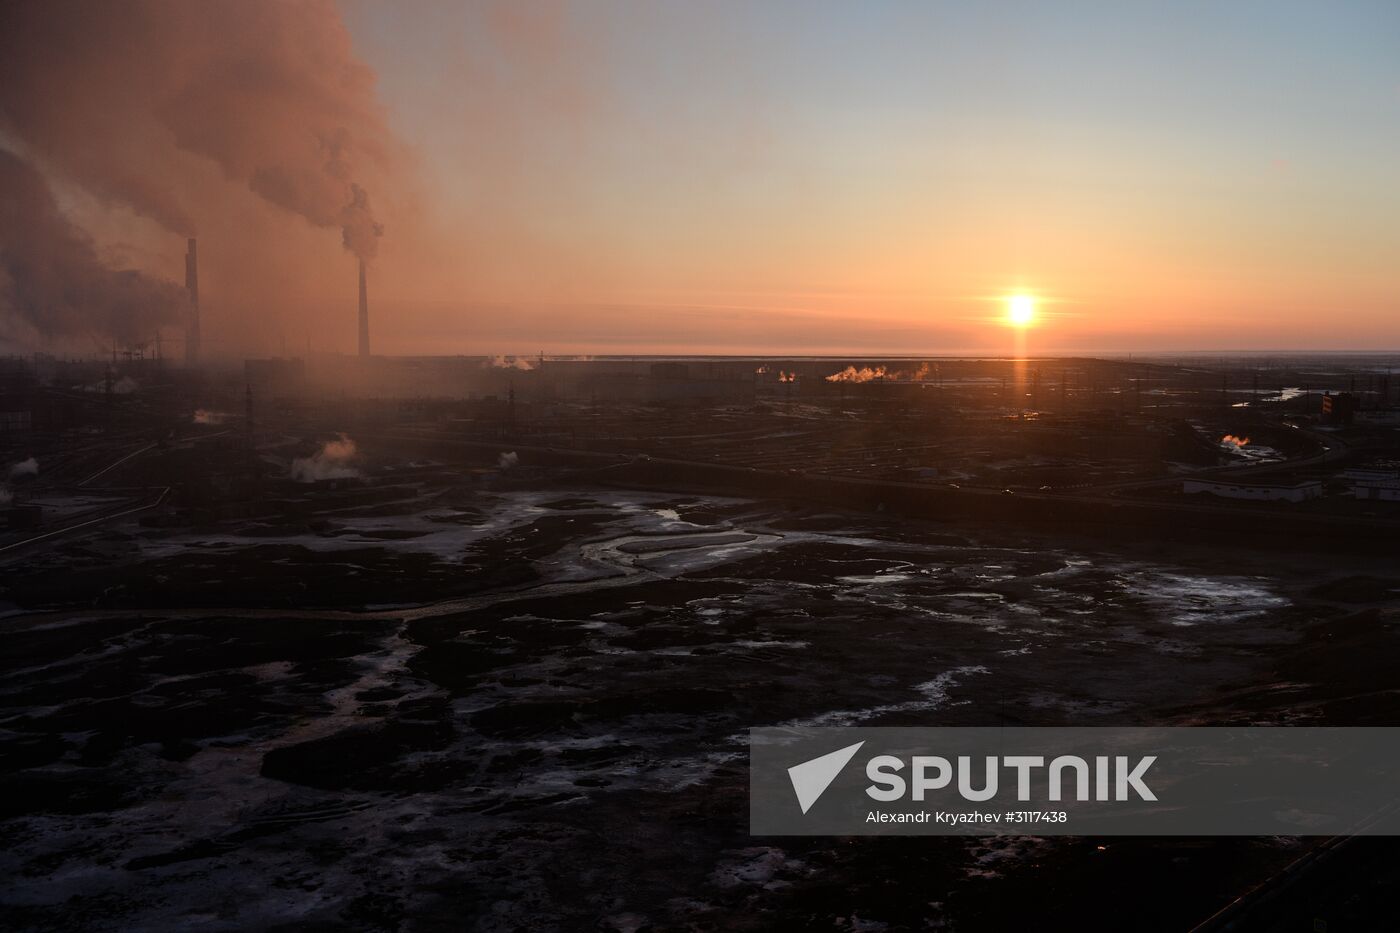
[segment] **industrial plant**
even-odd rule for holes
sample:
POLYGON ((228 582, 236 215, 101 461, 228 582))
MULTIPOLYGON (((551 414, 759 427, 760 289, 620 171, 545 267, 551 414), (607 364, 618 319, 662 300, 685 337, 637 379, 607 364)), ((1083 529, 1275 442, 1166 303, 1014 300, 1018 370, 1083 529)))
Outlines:
POLYGON ((9 888, 0 915, 11 929, 184 928, 208 909, 235 927, 419 928, 470 917, 473 929, 714 928, 757 913, 784 928, 822 911, 916 929, 931 916, 921 901, 892 905, 879 878, 946 889, 945 912, 983 929, 1020 926, 1025 898, 1066 910, 1092 896, 1115 917, 1153 901, 1159 929, 1282 929, 1300 906, 1332 917, 1372 918, 1382 911, 1394 848, 1384 839, 993 838, 806 840, 746 836, 743 740, 750 725, 1384 724, 1399 713, 1390 689, 1399 582, 1389 555, 1400 538, 1400 360, 1383 354, 834 357, 371 354, 366 262, 358 260, 358 305, 342 313, 358 351, 227 359, 204 352, 197 240, 187 239, 182 361, 164 356, 160 332, 100 352, 15 354, 0 360, 0 638, 5 644, 3 755, 9 888), (687 839, 658 859, 659 837, 687 839))
POLYGON ((1400 3, 739 3, 283 0, 5 0, 0 23, 0 930, 18 933, 656 933, 660 931, 1323 933, 1400 929, 1400 199, 1400 3))
MULTIPOLYGON (((175 926, 214 877, 232 893, 220 910, 241 926, 267 926, 304 913, 367 929, 468 912, 485 928, 575 926, 597 915, 619 930, 641 913, 664 925, 720 926, 755 910, 794 923, 835 879, 852 911, 890 917, 874 867, 896 843, 750 839, 742 833, 741 738, 748 723, 1116 724, 1126 722, 1377 724, 1391 716, 1388 623, 1400 583, 1387 556, 1400 535, 1400 403, 1388 358, 1327 356, 966 359, 403 357, 369 355, 362 266, 358 355, 201 361, 194 316, 187 358, 6 358, 0 440, 6 457, 0 587, 7 608, 5 786, 12 803, 7 920, 19 929, 89 912, 55 896, 62 865, 86 873, 107 925, 175 926), (652 830, 622 842, 597 840, 640 809, 652 830), (652 832, 691 840, 658 863, 652 832), (309 886, 292 898, 253 894, 300 878, 309 886), (376 874, 384 857, 412 866, 405 876, 376 874)), ((898 846, 901 882, 946 885, 960 916, 1015 923, 1002 891, 1068 904, 1091 886, 1123 911, 1149 897, 1178 929, 1200 921, 1310 853, 1313 842, 1016 839, 898 846)), ((1257 915, 1384 871, 1389 849, 1372 840, 1345 847, 1257 915)), ((186 267, 192 309, 199 305, 194 243, 186 267)))

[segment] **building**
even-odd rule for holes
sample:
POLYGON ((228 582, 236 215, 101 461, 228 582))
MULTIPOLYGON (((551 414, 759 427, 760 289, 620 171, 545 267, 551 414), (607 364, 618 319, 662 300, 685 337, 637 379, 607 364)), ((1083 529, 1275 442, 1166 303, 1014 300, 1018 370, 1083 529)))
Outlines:
POLYGON ((0 359, 0 434, 19 433, 32 430, 34 399, 38 393, 36 381, 30 367, 21 359, 0 359))
POLYGON ((736 365, 728 361, 602 361, 548 360, 541 365, 541 374, 553 394, 561 398, 587 399, 599 403, 619 402, 666 407, 695 407, 725 404, 752 404, 755 397, 755 377, 747 363, 736 365))
POLYGON ((1353 421, 1358 408, 1357 397, 1351 392, 1341 392, 1336 394, 1326 393, 1322 396, 1321 411, 1324 420, 1330 423, 1342 425, 1350 425, 1353 421))
POLYGON ((1345 470, 1340 477, 1352 482, 1351 492, 1356 499, 1372 501, 1400 501, 1400 469, 1363 468, 1345 470))
POLYGON ((1400 502, 1400 478, 1385 481, 1357 482, 1352 488, 1354 497, 1363 500, 1400 502))
POLYGON ((1183 492, 1187 494, 1206 493, 1219 497, 1255 501, 1273 501, 1300 502, 1320 497, 1324 491, 1321 481, 1308 481, 1291 484, 1271 484, 1236 482, 1212 480, 1184 480, 1183 492))

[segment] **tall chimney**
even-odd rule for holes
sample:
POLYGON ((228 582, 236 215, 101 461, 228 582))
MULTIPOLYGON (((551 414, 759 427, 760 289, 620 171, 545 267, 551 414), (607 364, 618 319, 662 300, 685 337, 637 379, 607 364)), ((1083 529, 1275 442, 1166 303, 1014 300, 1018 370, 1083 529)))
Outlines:
POLYGON ((358 348, 360 357, 364 358, 370 356, 369 341, 369 325, 366 282, 366 265, 362 258, 359 262, 359 339, 358 348))
POLYGON ((185 282, 190 302, 190 307, 186 327, 186 365, 193 365, 198 362, 200 351, 200 322, 197 259, 197 240, 191 236, 188 240, 187 253, 185 259, 185 282))

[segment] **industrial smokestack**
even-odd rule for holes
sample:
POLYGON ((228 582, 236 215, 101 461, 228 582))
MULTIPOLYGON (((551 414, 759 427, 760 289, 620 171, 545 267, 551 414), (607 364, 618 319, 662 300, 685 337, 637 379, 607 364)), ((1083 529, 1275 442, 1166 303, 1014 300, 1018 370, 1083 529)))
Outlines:
POLYGON ((189 313, 186 325, 186 365, 193 365, 198 362, 200 351, 200 322, 196 239, 192 237, 188 239, 187 253, 185 259, 185 282, 190 304, 189 313))
POLYGON ((369 341, 369 327, 366 280, 366 264, 362 258, 359 262, 359 341, 358 348, 360 357, 364 358, 370 356, 369 341))

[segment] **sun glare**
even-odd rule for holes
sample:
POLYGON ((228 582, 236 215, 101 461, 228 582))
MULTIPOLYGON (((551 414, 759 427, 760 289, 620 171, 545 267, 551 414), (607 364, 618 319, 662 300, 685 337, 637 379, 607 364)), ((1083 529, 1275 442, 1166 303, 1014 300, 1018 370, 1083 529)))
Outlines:
POLYGON ((1012 326, 1023 327, 1031 325, 1035 319, 1036 301, 1032 296, 1021 294, 1011 296, 1007 300, 1007 320, 1012 326))

